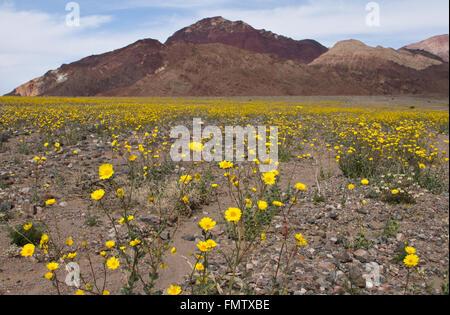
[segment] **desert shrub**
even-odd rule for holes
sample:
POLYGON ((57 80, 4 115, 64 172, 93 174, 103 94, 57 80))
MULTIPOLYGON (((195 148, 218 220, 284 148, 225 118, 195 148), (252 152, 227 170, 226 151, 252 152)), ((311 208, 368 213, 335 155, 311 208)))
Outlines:
POLYGON ((397 231, 398 231, 400 227, 397 221, 391 218, 388 218, 386 221, 385 226, 383 232, 383 236, 390 237, 394 237, 397 235, 397 231))
POLYGON ((416 198, 420 196, 419 186, 416 182, 413 177, 406 174, 396 174, 388 173, 385 175, 381 175, 380 180, 378 184, 375 188, 377 192, 379 192, 381 196, 381 200, 387 203, 392 204, 412 204, 416 203, 416 198))
POLYGON ((313 202, 316 204, 321 203, 323 203, 327 200, 326 199, 323 195, 317 194, 315 194, 313 198, 313 202))
POLYGON ((357 153, 348 154, 344 155, 339 161, 339 167, 342 171, 345 176, 349 178, 369 178, 374 177, 379 169, 379 164, 370 159, 370 157, 366 155, 361 152, 357 153))
POLYGON ((440 194, 446 190, 448 193, 449 188, 448 181, 448 177, 446 178, 445 172, 441 169, 437 169, 433 171, 429 170, 424 171, 419 169, 414 174, 415 179, 419 186, 426 189, 431 192, 435 194, 440 194))
POLYGON ((35 245, 39 245, 39 243, 43 234, 43 227, 39 225, 33 225, 29 230, 25 230, 24 227, 25 224, 28 224, 28 222, 21 225, 20 224, 9 228, 9 235, 11 243, 21 247, 29 243, 31 243, 35 245))

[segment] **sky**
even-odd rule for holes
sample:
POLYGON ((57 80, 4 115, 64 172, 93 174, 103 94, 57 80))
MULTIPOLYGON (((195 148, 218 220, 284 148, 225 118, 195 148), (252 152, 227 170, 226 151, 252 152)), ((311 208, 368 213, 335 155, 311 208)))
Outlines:
POLYGON ((0 95, 10 92, 16 87, 61 66, 93 54, 98 54, 120 48, 144 38, 152 38, 163 42, 176 31, 207 17, 220 16, 233 21, 241 20, 258 29, 265 29, 297 40, 313 38, 329 48, 339 41, 349 39, 361 40, 368 45, 398 48, 437 35, 449 33, 449 0, 383 0, 378 1, 358 0, 194 0, 80 0, 76 1, 54 0, 0 0, 0 95))

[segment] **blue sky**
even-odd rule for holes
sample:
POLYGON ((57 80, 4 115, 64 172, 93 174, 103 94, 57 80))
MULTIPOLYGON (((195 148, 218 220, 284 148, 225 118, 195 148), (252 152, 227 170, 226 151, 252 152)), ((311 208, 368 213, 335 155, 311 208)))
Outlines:
POLYGON ((264 29, 296 39, 314 39, 331 48, 338 41, 348 39, 358 39, 369 45, 397 48, 436 35, 449 33, 449 0, 391 0, 375 1, 380 7, 380 24, 377 28, 366 25, 366 17, 370 12, 366 11, 367 0, 240 0, 110 0, 106 1, 78 0, 81 18, 79 27, 70 27, 66 25, 66 4, 71 1, 53 0, 0 0, 0 95, 9 92, 19 85, 58 67, 63 63, 70 63, 88 55, 101 53, 122 47, 143 38, 154 38, 163 42, 174 32, 203 18, 219 15, 231 20, 242 20, 258 29, 264 29))

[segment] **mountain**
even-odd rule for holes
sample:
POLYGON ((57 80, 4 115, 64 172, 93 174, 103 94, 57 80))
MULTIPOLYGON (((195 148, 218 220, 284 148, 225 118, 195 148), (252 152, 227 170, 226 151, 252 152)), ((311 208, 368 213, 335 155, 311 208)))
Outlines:
POLYGON ((424 56, 420 54, 415 54, 407 50, 396 50, 379 46, 377 47, 370 47, 359 41, 355 40, 346 40, 337 43, 334 47, 311 63, 313 65, 345 66, 354 69, 360 69, 367 68, 378 69, 381 67, 388 67, 393 64, 420 71, 432 66, 441 64, 444 62, 424 56))
POLYGON ((49 95, 56 96, 93 96, 98 95, 108 90, 130 86, 142 78, 154 72, 164 64, 160 52, 163 46, 159 41, 150 39, 145 40, 141 40, 124 48, 100 55, 87 57, 69 65, 62 65, 59 69, 47 72, 44 76, 35 79, 17 88, 13 91, 12 95, 33 96, 49 95))
POLYGON ((444 34, 446 35, 441 35, 432 37, 423 41, 416 43, 403 47, 403 49, 424 51, 430 53, 439 57, 446 62, 449 62, 449 34, 444 34))
POLYGON ((312 40, 304 40, 298 41, 263 30, 257 30, 245 23, 241 21, 232 22, 221 17, 213 17, 204 19, 188 27, 181 29, 168 39, 165 44, 168 45, 176 41, 188 42, 198 44, 219 43, 236 47, 260 53, 264 53, 273 54, 281 58, 294 60, 304 63, 309 63, 329 50, 316 41, 312 40))
POLYGON ((328 95, 423 94, 449 94, 449 65, 440 58, 430 53, 420 53, 405 49, 397 50, 380 47, 370 47, 361 42, 353 40, 339 42, 329 50, 323 50, 321 45, 313 41, 296 41, 264 31, 258 31, 243 22, 232 22, 218 17, 203 20, 177 32, 164 44, 152 39, 141 40, 126 47, 104 54, 88 57, 49 72, 15 89, 10 95, 25 96, 233 96, 328 95))
POLYGON ((370 47, 359 41, 355 40, 345 40, 338 43, 326 53, 321 56, 308 65, 311 67, 321 67, 331 72, 340 70, 356 81, 355 86, 359 88, 358 94, 365 90, 369 94, 443 94, 448 95, 449 71, 449 65, 445 62, 406 50, 395 50, 391 48, 377 47, 370 47))

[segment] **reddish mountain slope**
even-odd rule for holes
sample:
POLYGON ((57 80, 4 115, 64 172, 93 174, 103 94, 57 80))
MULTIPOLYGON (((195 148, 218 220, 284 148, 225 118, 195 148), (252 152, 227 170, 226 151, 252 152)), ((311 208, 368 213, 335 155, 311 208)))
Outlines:
POLYGON ((442 64, 442 61, 426 57, 420 54, 415 54, 406 50, 396 50, 379 46, 377 48, 368 46, 361 42, 356 40, 345 40, 337 43, 334 47, 311 63, 311 65, 324 65, 335 66, 339 65, 348 67, 352 69, 357 69, 370 68, 377 69, 381 67, 385 67, 392 63, 416 70, 423 70, 431 66, 442 64))
POLYGON ((141 78, 153 72, 162 66, 162 59, 160 52, 163 46, 159 41, 148 39, 139 41, 124 48, 100 55, 90 56, 69 65, 62 65, 59 69, 47 72, 44 76, 35 79, 15 89, 11 95, 34 96, 46 95, 65 96, 90 96, 97 95, 107 90, 129 86, 141 78))
POLYGON ((176 41, 181 41, 199 44, 216 43, 220 43, 252 51, 260 53, 266 53, 273 54, 281 58, 294 60, 305 63, 309 63, 329 50, 314 40, 304 40, 298 41, 263 30, 257 30, 242 21, 233 22, 220 17, 209 18, 204 19, 188 27, 181 29, 168 39, 165 44, 168 45, 176 41))
POLYGON ((423 41, 409 45, 404 47, 405 49, 414 50, 420 50, 431 53, 443 59, 444 61, 449 62, 449 34, 444 34, 446 35, 441 35, 432 37, 423 41))

